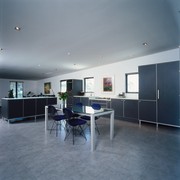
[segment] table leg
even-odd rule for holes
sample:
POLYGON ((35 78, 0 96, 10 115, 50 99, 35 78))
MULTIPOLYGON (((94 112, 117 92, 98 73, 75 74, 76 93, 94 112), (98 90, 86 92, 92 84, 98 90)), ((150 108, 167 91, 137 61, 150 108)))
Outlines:
POLYGON ((91 127, 91 151, 93 152, 95 148, 95 118, 93 114, 91 116, 91 125, 90 123, 91 127))
POLYGON ((110 115, 110 140, 112 140, 114 136, 114 111, 112 111, 112 113, 110 115))

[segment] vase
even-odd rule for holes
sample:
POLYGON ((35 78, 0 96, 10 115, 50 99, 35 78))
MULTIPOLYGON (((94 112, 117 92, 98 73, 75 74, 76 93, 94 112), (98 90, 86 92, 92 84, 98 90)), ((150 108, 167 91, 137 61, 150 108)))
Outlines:
POLYGON ((61 106, 60 108, 62 109, 66 107, 66 100, 62 100, 61 103, 60 107, 61 106))

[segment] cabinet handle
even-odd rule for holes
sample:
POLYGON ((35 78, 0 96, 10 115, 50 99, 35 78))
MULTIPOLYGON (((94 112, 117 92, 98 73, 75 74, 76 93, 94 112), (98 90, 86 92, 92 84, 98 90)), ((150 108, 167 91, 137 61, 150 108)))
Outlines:
POLYGON ((159 99, 160 98, 159 89, 157 91, 157 98, 159 99))

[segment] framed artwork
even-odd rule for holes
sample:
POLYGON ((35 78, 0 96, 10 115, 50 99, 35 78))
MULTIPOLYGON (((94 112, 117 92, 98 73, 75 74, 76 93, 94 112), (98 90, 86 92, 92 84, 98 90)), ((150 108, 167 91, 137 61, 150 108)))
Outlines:
POLYGON ((106 76, 102 78, 102 91, 105 93, 113 93, 114 91, 114 77, 110 76, 106 76))
POLYGON ((44 83, 44 94, 50 94, 51 84, 50 82, 46 82, 48 83, 44 83))

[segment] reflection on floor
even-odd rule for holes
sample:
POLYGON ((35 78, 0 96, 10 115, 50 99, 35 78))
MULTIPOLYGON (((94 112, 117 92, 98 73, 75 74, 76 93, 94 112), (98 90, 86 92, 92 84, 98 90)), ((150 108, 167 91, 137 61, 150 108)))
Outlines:
POLYGON ((93 180, 97 179, 110 180, 167 180, 177 180, 180 176, 180 129, 176 128, 159 127, 157 132, 154 125, 145 124, 144 123, 140 129, 136 123, 115 120, 115 136, 112 142, 109 139, 109 120, 102 118, 96 122, 99 124, 100 135, 96 134, 96 151, 92 153, 90 150, 90 132, 88 128, 85 130, 87 141, 83 138, 79 136, 75 138, 75 145, 72 144, 72 136, 69 136, 66 141, 64 141, 65 133, 63 127, 56 138, 55 131, 50 134, 49 132, 45 134, 44 127, 44 119, 38 119, 37 122, 30 120, 9 124, 3 120, 0 121, 0 179, 5 180, 67 180, 93 180))

